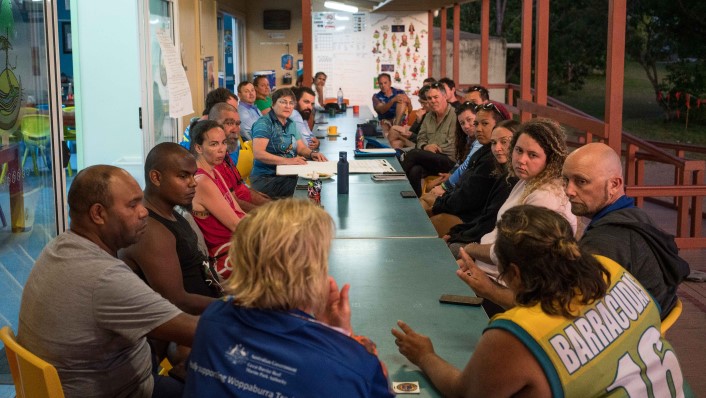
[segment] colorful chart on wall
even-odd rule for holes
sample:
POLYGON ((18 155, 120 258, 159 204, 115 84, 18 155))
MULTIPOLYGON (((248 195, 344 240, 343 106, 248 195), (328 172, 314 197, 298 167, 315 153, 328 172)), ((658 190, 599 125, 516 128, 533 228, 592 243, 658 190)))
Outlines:
MULTIPOLYGON (((313 32, 314 40, 313 44, 314 72, 324 71, 328 76, 324 97, 335 97, 339 86, 352 104, 370 105, 372 95, 379 90, 376 86, 375 81, 378 74, 384 72, 389 73, 396 88, 405 90, 410 95, 416 93, 427 73, 428 57, 427 15, 422 13, 409 15, 405 13, 355 13, 320 12, 312 14, 313 32)), ((416 105, 416 96, 411 96, 416 105)))

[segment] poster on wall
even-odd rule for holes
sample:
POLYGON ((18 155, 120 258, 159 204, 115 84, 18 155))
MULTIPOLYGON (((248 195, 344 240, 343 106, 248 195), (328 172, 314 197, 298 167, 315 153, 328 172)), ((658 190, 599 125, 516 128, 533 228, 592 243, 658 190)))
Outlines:
POLYGON ((169 117, 176 118, 193 113, 193 105, 191 99, 191 93, 187 78, 179 55, 171 39, 170 33, 163 29, 156 30, 156 35, 161 52, 160 63, 160 82, 168 88, 169 110, 169 117))
POLYGON ((382 72, 390 74, 394 87, 405 90, 413 101, 414 106, 418 108, 418 101, 415 95, 427 75, 428 55, 427 14, 387 13, 389 14, 317 12, 312 14, 313 30, 313 73, 320 71, 327 73, 328 78, 324 94, 325 98, 334 98, 339 87, 351 104, 372 106, 371 97, 378 90, 376 78, 382 72))

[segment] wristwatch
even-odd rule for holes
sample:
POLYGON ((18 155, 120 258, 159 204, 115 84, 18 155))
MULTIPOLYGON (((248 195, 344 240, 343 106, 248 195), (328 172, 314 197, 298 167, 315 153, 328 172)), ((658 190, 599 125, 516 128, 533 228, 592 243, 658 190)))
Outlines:
POLYGON ((318 149, 314 149, 312 150, 311 151, 309 157, 311 159, 313 159, 314 154, 319 153, 319 150, 318 149))

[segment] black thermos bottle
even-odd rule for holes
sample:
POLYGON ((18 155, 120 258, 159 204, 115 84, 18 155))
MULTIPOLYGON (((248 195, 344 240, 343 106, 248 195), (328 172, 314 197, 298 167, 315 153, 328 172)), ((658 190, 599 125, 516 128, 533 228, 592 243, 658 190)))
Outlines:
POLYGON ((349 164, 347 161, 347 152, 342 150, 339 154, 339 160, 337 166, 337 184, 338 194, 348 194, 349 190, 349 164))

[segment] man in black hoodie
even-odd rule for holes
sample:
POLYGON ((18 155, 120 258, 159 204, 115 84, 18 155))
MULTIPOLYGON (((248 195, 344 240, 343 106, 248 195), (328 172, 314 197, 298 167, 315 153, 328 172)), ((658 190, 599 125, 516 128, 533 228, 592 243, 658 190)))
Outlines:
POLYGON ((628 270, 651 294, 660 306, 662 319, 668 314, 676 303, 676 292, 678 285, 689 273, 689 265, 679 255, 673 236, 659 229, 646 213, 635 206, 633 200, 625 195, 621 160, 613 149, 603 143, 590 143, 578 149, 568 156, 563 167, 563 175, 565 182, 565 191, 571 203, 573 213, 578 216, 589 217, 590 221, 579 242, 582 249, 610 258, 628 270))

